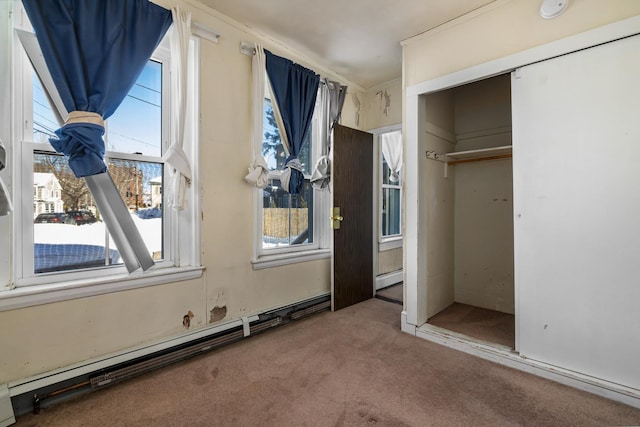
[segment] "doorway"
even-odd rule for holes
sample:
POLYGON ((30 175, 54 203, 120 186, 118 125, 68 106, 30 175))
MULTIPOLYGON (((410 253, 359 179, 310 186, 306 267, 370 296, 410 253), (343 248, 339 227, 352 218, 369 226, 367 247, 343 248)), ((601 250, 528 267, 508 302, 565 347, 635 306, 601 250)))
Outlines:
POLYGON ((374 171, 372 184, 374 199, 373 219, 375 287, 375 296, 380 299, 403 306, 403 243, 402 226, 403 148, 402 125, 398 124, 375 129, 370 132, 374 134, 374 171))
POLYGON ((426 249, 429 256, 427 260, 427 323, 483 342, 505 346, 511 349, 515 348, 515 321, 513 219, 513 180, 511 156, 511 75, 505 74, 488 79, 425 95, 426 170, 427 230, 426 249))

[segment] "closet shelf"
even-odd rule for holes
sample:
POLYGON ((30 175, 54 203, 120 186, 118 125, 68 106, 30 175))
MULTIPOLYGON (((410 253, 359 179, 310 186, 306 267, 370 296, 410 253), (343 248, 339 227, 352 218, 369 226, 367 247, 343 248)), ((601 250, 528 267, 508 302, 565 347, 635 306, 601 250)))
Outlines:
POLYGON ((502 146, 483 149, 446 153, 447 158, 454 159, 449 161, 446 163, 450 165, 454 164, 489 160, 494 160, 510 158, 512 154, 512 145, 502 146))

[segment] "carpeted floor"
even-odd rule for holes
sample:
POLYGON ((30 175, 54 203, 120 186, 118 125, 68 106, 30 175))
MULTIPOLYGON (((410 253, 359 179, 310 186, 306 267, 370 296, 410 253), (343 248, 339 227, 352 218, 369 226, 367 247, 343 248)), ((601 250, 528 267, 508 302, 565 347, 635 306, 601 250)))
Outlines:
POLYGON ((323 312, 198 357, 42 411, 39 415, 19 417, 18 426, 368 426, 373 425, 390 426, 486 426, 519 425, 543 426, 640 425, 639 410, 518 371, 513 370, 400 332, 400 306, 377 299, 372 299, 337 312, 323 312))
POLYGON ((515 347, 515 319, 514 315, 458 303, 454 303, 428 320, 428 323, 437 326, 478 339, 507 346, 513 348, 515 347))

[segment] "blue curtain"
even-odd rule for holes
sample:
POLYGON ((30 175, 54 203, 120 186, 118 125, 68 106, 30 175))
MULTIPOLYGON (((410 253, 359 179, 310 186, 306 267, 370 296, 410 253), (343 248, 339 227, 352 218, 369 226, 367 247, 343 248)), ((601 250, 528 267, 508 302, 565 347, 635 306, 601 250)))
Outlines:
MULTIPOLYGON (((114 113, 133 85, 172 22, 171 12, 146 0, 22 0, 34 29, 48 68, 67 111, 78 111, 98 113, 105 120, 114 113)), ((50 142, 57 151, 69 156, 69 165, 77 177, 88 176, 106 172, 106 166, 103 159, 105 150, 103 138, 104 126, 92 123, 70 123, 55 132, 59 139, 52 138, 50 142)))
POLYGON ((312 71, 287 59, 275 55, 265 49, 266 61, 265 65, 267 74, 270 81, 272 90, 283 122, 289 143, 289 155, 284 166, 291 168, 291 174, 288 190, 290 194, 298 194, 304 182, 304 174, 294 166, 298 159, 298 155, 302 148, 306 136, 310 129, 314 111, 320 77, 312 71))

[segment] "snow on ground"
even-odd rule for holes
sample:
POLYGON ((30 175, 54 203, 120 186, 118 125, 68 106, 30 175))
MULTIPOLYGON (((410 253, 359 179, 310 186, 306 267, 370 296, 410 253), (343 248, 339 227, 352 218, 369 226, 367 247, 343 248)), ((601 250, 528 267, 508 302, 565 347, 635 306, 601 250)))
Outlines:
MULTIPOLYGON (((95 223, 80 225, 41 223, 34 224, 34 243, 55 244, 76 244, 105 246, 105 226, 104 222, 99 221, 95 223)), ((158 218, 148 219, 142 219, 132 213, 132 218, 140 233, 148 249, 151 254, 162 250, 162 219, 158 218)), ((116 248, 115 243, 110 238, 109 248, 116 248)))

